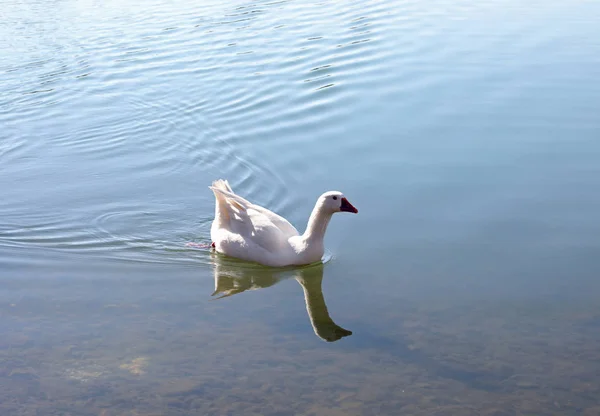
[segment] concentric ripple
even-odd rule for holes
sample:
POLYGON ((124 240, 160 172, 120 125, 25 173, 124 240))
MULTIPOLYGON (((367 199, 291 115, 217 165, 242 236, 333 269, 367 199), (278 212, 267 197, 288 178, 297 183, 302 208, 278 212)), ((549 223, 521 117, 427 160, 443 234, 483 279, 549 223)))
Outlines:
MULTIPOLYGON (((544 18, 524 19, 523 5, 512 0, 475 3, 464 0, 423 2, 409 0, 354 2, 346 1, 170 2, 151 0, 140 4, 113 0, 100 4, 77 0, 67 7, 42 0, 29 1, 12 0, 3 6, 3 23, 0 27, 0 48, 6 51, 0 64, 0 190, 0 246, 46 248, 142 261, 197 261, 201 255, 184 247, 187 241, 208 241, 214 199, 207 187, 217 177, 227 178, 238 193, 283 215, 302 230, 318 193, 363 179, 368 184, 377 173, 364 167, 423 163, 427 156, 416 133, 457 123, 454 99, 491 104, 466 106, 468 111, 484 121, 499 109, 507 108, 524 93, 550 85, 571 86, 573 71, 527 84, 518 81, 523 69, 513 64, 575 65, 596 60, 599 54, 586 54, 560 40, 560 23, 556 34, 541 36, 540 25, 573 11, 557 3, 543 8, 544 18), (553 46, 560 52, 553 60, 546 51, 553 46), (494 23, 500 14, 507 18, 501 28, 494 23), (403 142, 402 153, 388 150, 403 142), (402 118, 402 124, 387 126, 395 118, 402 118), (513 53, 519 59, 503 59, 513 53)), ((581 45, 593 46, 594 18, 581 19, 575 34, 581 45)), ((594 129, 596 121, 582 116, 579 125, 594 129)))
MULTIPOLYGON (((19 188, 11 187, 0 207, 6 221, 0 231, 0 245, 25 248, 33 246, 143 261, 182 261, 190 258, 184 242, 208 240, 213 200, 206 187, 214 178, 227 177, 239 193, 288 216, 301 228, 308 214, 295 209, 301 196, 291 192, 311 165, 322 163, 326 154, 315 153, 317 143, 339 134, 352 108, 346 104, 358 99, 361 90, 353 87, 386 52, 376 46, 385 31, 384 2, 371 2, 365 7, 338 7, 335 3, 303 4, 282 1, 194 7, 168 8, 158 0, 128 15, 120 12, 123 5, 113 4, 101 9, 80 7, 75 15, 62 10, 46 15, 46 4, 39 0, 26 14, 33 21, 37 12, 40 23, 20 26, 25 4, 12 3, 8 11, 8 27, 48 40, 47 49, 31 42, 20 45, 21 56, 13 55, 2 71, 8 75, 2 82, 4 96, 10 98, 1 107, 6 139, 0 145, 0 155, 12 183, 19 183, 19 188), (55 30, 52 40, 43 37, 55 30), (304 153, 294 150, 302 143, 304 153)), ((9 188, 6 175, 2 185, 9 188)))

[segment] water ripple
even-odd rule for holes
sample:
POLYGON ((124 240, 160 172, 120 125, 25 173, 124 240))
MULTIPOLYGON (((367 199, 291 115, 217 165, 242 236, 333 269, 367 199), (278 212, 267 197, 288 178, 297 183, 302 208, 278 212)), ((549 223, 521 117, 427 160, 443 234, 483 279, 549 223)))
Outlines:
MULTIPOLYGON (((142 8, 111 0, 102 7, 76 1, 71 8, 48 9, 46 1, 38 0, 25 12, 24 3, 8 3, 0 35, 0 47, 10 52, 0 66, 0 118, 3 128, 0 144, 0 184, 6 195, 0 203, 0 215, 7 219, 0 230, 0 244, 43 247, 139 260, 190 259, 177 251, 188 241, 208 241, 213 199, 206 186, 215 178, 226 177, 241 195, 284 214, 302 229, 308 209, 313 196, 301 193, 306 181, 330 176, 343 155, 360 155, 358 166, 376 166, 381 163, 408 163, 420 145, 407 141, 419 122, 434 126, 458 122, 455 98, 473 95, 475 101, 495 103, 471 111, 484 117, 544 84, 521 85, 508 75, 523 71, 513 62, 529 62, 526 56, 538 54, 539 65, 547 65, 548 49, 562 42, 560 31, 552 35, 535 28, 546 20, 524 19, 516 11, 523 7, 513 1, 504 9, 496 3, 400 0, 392 2, 377 0, 358 4, 346 1, 299 2, 285 1, 176 3, 177 7, 151 0, 142 8), (403 117, 402 132, 373 135, 371 126, 391 111, 403 117), (395 140, 406 141, 404 155, 393 155, 383 149, 395 140), (495 23, 498 14, 510 18, 500 31, 495 23), (51 218, 39 218, 38 211, 53 212, 51 218), (487 89, 479 91, 472 87, 479 80, 487 89), (384 103, 394 101, 395 107, 389 109, 384 103), (503 59, 517 53, 519 59, 503 59)), ((587 59, 576 49, 571 48, 565 64, 587 59)), ((579 39, 591 39, 592 25, 580 24, 579 39)), ((542 11, 548 16, 559 16, 563 6, 552 5, 542 11)), ((578 124, 593 127, 597 124, 583 115, 578 124)), ((556 74, 553 85, 571 84, 556 74)))
MULTIPOLYGON (((24 117, 47 132, 28 150, 26 136, 17 134, 0 148, 0 156, 5 162, 27 153, 56 165, 64 165, 65 155, 80 162, 74 167, 81 177, 99 178, 87 184, 91 188, 102 186, 102 177, 133 191, 136 186, 152 192, 151 182, 171 183, 173 189, 189 175, 203 174, 206 184, 216 177, 228 177, 235 189, 247 198, 304 221, 293 209, 299 197, 291 192, 306 168, 323 169, 321 162, 327 154, 319 154, 317 143, 343 133, 344 121, 354 109, 346 104, 356 101, 391 52, 383 43, 390 8, 381 0, 358 6, 341 7, 335 3, 303 4, 285 1, 246 3, 233 7, 211 5, 182 14, 173 9, 166 13, 159 2, 153 2, 130 18, 111 10, 86 10, 70 27, 94 20, 94 13, 106 13, 105 24, 92 31, 81 31, 77 41, 67 32, 60 32, 67 43, 55 43, 54 56, 46 56, 10 66, 12 95, 22 94, 4 113, 3 119, 14 124, 24 117), (16 76, 31 75, 36 80, 16 88, 16 76), (78 50, 69 61, 62 50, 78 50), (278 155, 274 163, 264 155, 276 151, 278 155), (304 146, 305 153, 289 150, 296 146, 304 146), (272 31, 285 33, 284 37, 272 37, 272 31)), ((55 191, 69 194, 73 204, 87 214, 52 217, 52 221, 36 221, 25 216, 2 233, 0 242, 86 252, 99 252, 111 256, 144 259, 164 256, 168 258, 185 239, 208 239, 211 207, 200 223, 157 195, 155 204, 140 205, 120 192, 104 188, 97 197, 76 199, 70 192, 78 187, 64 178, 55 191), (181 223, 168 219, 174 215, 181 223)), ((40 168, 30 163, 23 172, 31 183, 40 168)), ((213 204, 208 191, 202 201, 207 207, 213 204)), ((339 147, 353 147, 357 143, 338 141, 339 147)), ((167 193, 176 201, 183 197, 174 192, 167 193)))

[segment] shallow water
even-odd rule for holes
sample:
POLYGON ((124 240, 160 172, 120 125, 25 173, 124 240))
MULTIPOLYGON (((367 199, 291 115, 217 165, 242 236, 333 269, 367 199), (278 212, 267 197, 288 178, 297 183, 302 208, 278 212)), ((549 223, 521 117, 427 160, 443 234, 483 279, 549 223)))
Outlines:
POLYGON ((600 414, 600 305, 600 195, 600 83, 600 5, 593 2, 440 1, 300 2, 287 1, 190 3, 181 1, 119 2, 16 0, 3 3, 0 43, 0 411, 1 415, 57 414, 341 414, 579 414, 600 414), (228 178, 236 192, 285 216, 302 230, 317 195, 329 189, 342 190, 361 213, 336 215, 327 233, 328 262, 323 266, 273 271, 224 258, 186 243, 209 243, 214 201, 207 186, 218 177, 228 178))

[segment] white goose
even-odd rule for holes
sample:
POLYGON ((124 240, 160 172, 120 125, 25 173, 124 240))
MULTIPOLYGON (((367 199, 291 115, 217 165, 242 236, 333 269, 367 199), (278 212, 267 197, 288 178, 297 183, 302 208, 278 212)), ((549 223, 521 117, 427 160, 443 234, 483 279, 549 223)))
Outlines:
POLYGON ((226 180, 219 179, 209 187, 215 194, 216 201, 215 216, 211 229, 212 245, 218 253, 269 266, 278 267, 309 264, 320 261, 324 253, 324 235, 332 215, 337 212, 359 212, 340 192, 334 191, 326 192, 319 197, 310 216, 305 233, 301 235, 287 220, 267 209, 252 203, 234 193, 226 180))

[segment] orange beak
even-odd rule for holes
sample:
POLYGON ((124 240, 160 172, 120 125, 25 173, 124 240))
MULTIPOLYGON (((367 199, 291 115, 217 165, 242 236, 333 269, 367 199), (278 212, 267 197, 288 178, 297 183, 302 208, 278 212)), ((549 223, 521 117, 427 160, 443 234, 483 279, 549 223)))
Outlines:
POLYGON ((358 211, 346 198, 342 198, 341 201, 340 211, 345 212, 358 213, 358 211))

